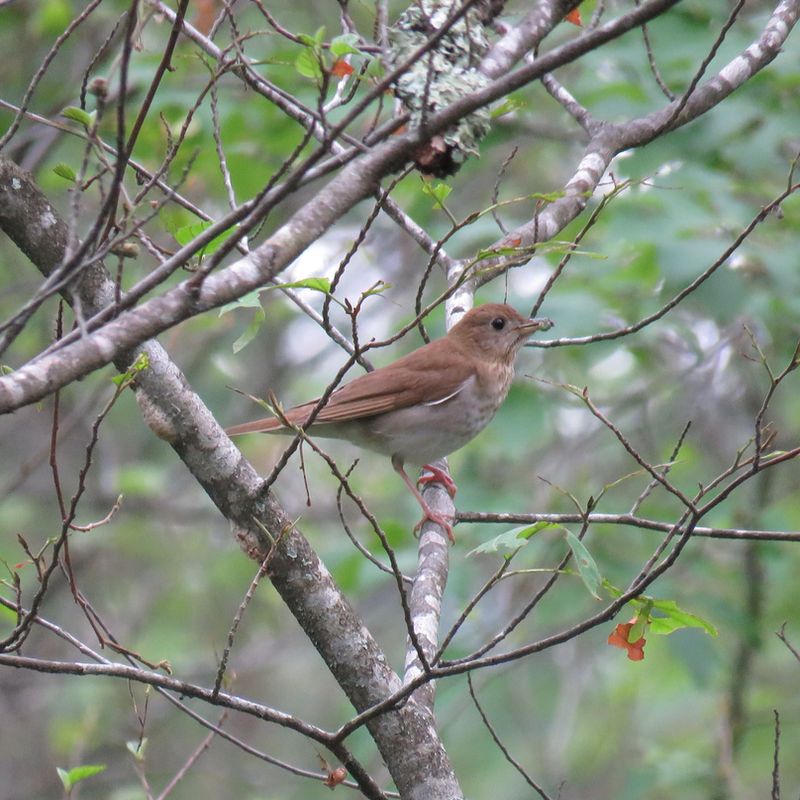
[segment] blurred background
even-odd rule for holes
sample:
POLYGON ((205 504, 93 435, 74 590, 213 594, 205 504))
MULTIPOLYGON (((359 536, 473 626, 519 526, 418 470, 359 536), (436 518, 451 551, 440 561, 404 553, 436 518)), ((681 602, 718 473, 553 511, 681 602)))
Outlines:
MULTIPOLYGON (((696 539, 652 590, 715 625, 716 639, 696 628, 649 638, 644 662, 634 663, 606 643, 612 624, 508 666, 474 675, 478 696, 505 743, 541 785, 563 800, 766 798, 772 788, 774 709, 780 711, 783 788, 794 797, 800 784, 800 666, 775 633, 785 622, 787 637, 800 646, 800 553, 797 544, 696 539)), ((597 512, 626 513, 647 483, 630 456, 563 385, 587 386, 594 401, 651 463, 666 463, 688 421, 691 427, 670 475, 689 495, 725 470, 749 440, 770 381, 754 340, 776 374, 788 364, 800 336, 799 203, 796 195, 759 227, 713 277, 666 317, 633 336, 588 346, 524 349, 510 397, 489 428, 450 459, 459 511, 569 512, 605 491, 597 512)), ((786 187, 791 161, 800 149, 800 62, 789 51, 701 120, 613 162, 613 180, 632 184, 606 207, 540 310, 556 322, 552 336, 583 336, 633 322, 656 310, 716 260, 761 208, 786 187)), ((156 439, 142 421, 132 393, 124 392, 101 429, 78 523, 101 520, 122 493, 122 507, 109 524, 71 537, 71 557, 80 588, 120 642, 189 681, 212 684, 231 621, 257 568, 237 548, 226 523, 165 442, 156 439)), ((62 797, 56 767, 104 763, 106 771, 82 783, 72 796, 125 800, 144 796, 142 773, 157 796, 207 733, 161 698, 113 679, 68 678, 4 669, 0 675, 0 799, 62 797), (147 749, 138 763, 125 746, 140 737, 145 706, 147 749)), ((159 339, 223 426, 263 415, 231 386, 262 398, 271 389, 287 407, 320 394, 347 356, 284 295, 263 293, 263 316, 251 307, 205 314, 168 332, 159 339), (257 334, 239 350, 247 330, 257 334)), ((538 84, 512 96, 511 110, 497 118, 480 154, 451 179, 446 205, 456 220, 490 205, 503 162, 517 149, 499 184, 499 199, 524 198, 498 212, 509 229, 532 216, 536 193, 557 192, 575 169, 585 141, 581 130, 538 84)), ((331 728, 353 712, 271 587, 265 581, 245 615, 229 665, 233 691, 331 728)), ((395 584, 349 544, 338 516, 335 479, 322 461, 306 452, 310 506, 296 455, 274 487, 398 670, 402 670, 406 635, 395 584)), ((18 535, 36 551, 61 529, 49 459, 53 404, 51 399, 0 418, 0 552, 5 574, 25 560, 18 535)), ((407 235, 381 215, 345 273, 336 297, 354 300, 381 279, 391 287, 366 301, 359 328, 361 341, 386 338, 414 316, 414 298, 427 257, 407 235)), ((220 81, 218 103, 228 164, 239 201, 257 191, 300 139, 299 127, 228 75, 220 81)), ((666 102, 650 71, 641 34, 631 33, 558 72, 557 77, 596 117, 618 122, 645 114, 666 102)), ((468 797, 530 797, 530 789, 502 758, 479 719, 462 676, 438 683, 437 711, 443 738, 468 797)), ((216 739, 169 796, 176 798, 310 798, 327 792, 216 739)), ((64 0, 18 1, 0 9, 0 98, 18 104, 37 66, 82 4, 64 0)), ((686 1, 649 26, 652 48, 666 85, 680 93, 708 52, 733 3, 686 1)), ((350 481, 380 521, 407 572, 417 563, 411 530, 419 511, 386 459, 331 442, 326 447, 344 469, 360 458, 350 481)), ((743 485, 703 525, 800 530, 797 466, 790 462, 743 485)), ((152 170, 210 76, 196 47, 183 39, 133 155, 152 170)), ((81 75, 127 4, 106 1, 61 49, 34 95, 31 110, 53 119, 77 98, 81 75)), ((74 492, 93 420, 114 391, 108 368, 62 390, 57 458, 66 499, 74 492)), ((55 206, 67 213, 69 184, 53 170, 60 163, 80 164, 81 141, 27 121, 4 153, 34 173, 55 206)), ((181 191, 215 218, 228 211, 206 101, 196 114, 172 171, 173 180, 194 159, 181 191)), ((457 525, 443 618, 445 630, 504 557, 466 553, 512 525, 457 525)), ((584 540, 606 579, 627 586, 660 541, 658 533, 596 524, 584 540)), ((293 69, 300 48, 273 33, 251 6, 236 10, 240 29, 259 32, 245 46, 269 77, 313 107, 315 86, 293 69)), ((464 656, 492 636, 542 584, 541 572, 505 579, 472 614, 447 655, 464 656)), ((506 644, 514 647, 574 625, 600 608, 577 578, 566 576, 506 644)), ((372 208, 365 202, 304 254, 283 277, 332 276, 372 208)), ((562 253, 545 248, 527 265, 481 289, 478 303, 504 299, 527 314, 562 253)), ((223 725, 253 746, 306 769, 320 768, 314 746, 299 737, 241 716, 223 725)), ((38 286, 38 273, 7 239, 0 237, 0 317, 8 318, 38 286)), ((451 223, 413 174, 402 180, 392 196, 435 239, 447 233, 451 223)), ((156 17, 145 26, 131 64, 133 109, 162 54, 170 26, 156 17)), ((777 450, 798 446, 800 435, 797 378, 788 377, 769 406, 777 450)), ((708 69, 712 74, 759 35, 773 4, 753 0, 744 10, 708 69)), ((293 32, 340 31, 336 4, 286 3, 271 10, 293 32)), ((61 576, 48 594, 42 615, 95 646, 91 630, 61 576)), ((3 359, 13 369, 53 338, 56 304, 52 301, 35 316, 3 359)), ((551 529, 536 536, 515 559, 516 569, 552 568, 564 552, 563 534, 551 529)), ((502 237, 488 213, 447 242, 449 255, 466 258, 502 237)), ((250 436, 236 442, 263 475, 271 470, 286 443, 279 438, 250 436)), ((194 220, 186 211, 168 206, 148 225, 153 238, 175 249, 174 231, 194 220)), ((74 649, 38 629, 22 652, 44 658, 76 659, 74 649)), ((675 498, 655 490, 642 506, 642 516, 673 523, 681 512, 675 498)), ((379 366, 423 343, 413 332, 370 358, 379 366)), ((360 539, 377 554, 380 543, 347 500, 344 515, 360 539)), ((367 735, 353 737, 353 752, 387 782, 367 735)), ((320 186, 312 184, 266 220, 266 234, 320 186)), ((145 253, 125 270, 131 284, 151 270, 155 262, 145 253)), ((373 8, 366 3, 348 9, 368 36, 373 8)), ((561 24, 547 47, 575 36, 577 29, 561 24)), ((443 335, 443 315, 437 311, 426 326, 432 336, 443 335)), ((426 299, 444 289, 443 276, 434 268, 426 299)), ((323 295, 300 289, 301 299, 321 310, 323 295)), ((570 241, 586 222, 586 213, 558 237, 570 241)), ((349 320, 334 304, 331 319, 347 333, 349 320)), ((26 590, 36 582, 31 565, 19 569, 26 590)), ((518 2, 506 8, 512 21, 528 7, 518 2)), ((1 635, 14 617, 0 608, 1 635)), ((207 7, 189 6, 199 27, 207 7)), ((609 175, 590 208, 612 188, 609 175)), ((607 13, 626 11, 631 4, 613 2, 607 13)), ((581 13, 589 21, 597 4, 586 2, 581 13)), ((87 195, 83 220, 91 219, 93 199, 87 195)), ((13 117, 0 108, 0 132, 13 117)), ((111 58, 92 73, 114 72, 111 58)), ((390 3, 390 20, 404 7, 390 3)))

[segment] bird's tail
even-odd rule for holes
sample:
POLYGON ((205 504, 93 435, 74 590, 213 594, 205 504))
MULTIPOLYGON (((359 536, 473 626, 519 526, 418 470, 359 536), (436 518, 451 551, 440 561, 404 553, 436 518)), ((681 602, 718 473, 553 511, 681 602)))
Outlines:
POLYGON ((278 431, 284 427, 278 419, 274 417, 270 417, 233 426, 225 429, 225 433, 230 436, 250 433, 278 431))

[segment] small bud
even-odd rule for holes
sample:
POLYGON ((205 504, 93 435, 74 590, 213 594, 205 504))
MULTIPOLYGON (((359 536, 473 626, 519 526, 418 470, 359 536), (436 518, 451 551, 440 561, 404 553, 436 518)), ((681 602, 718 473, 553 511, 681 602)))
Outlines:
POLYGON ((326 786, 332 790, 346 779, 347 775, 347 770, 341 766, 329 771, 327 776, 323 783, 326 786))
POLYGON ((88 86, 88 91, 93 95, 99 98, 106 98, 108 91, 108 82, 106 78, 101 76, 98 76, 91 80, 88 86))
POLYGON ((110 252, 123 258, 134 258, 138 257, 140 250, 139 245, 134 242, 123 242, 112 247, 110 252))

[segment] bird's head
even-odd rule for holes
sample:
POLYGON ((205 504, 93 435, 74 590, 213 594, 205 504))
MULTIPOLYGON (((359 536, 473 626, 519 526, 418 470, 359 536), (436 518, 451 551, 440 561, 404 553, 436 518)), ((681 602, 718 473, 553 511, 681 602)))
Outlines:
POLYGON ((549 329, 554 324, 547 318, 528 319, 519 314, 514 308, 506 304, 488 303, 471 309, 450 331, 448 335, 458 342, 466 349, 482 358, 490 361, 511 362, 520 348, 535 331, 549 329))

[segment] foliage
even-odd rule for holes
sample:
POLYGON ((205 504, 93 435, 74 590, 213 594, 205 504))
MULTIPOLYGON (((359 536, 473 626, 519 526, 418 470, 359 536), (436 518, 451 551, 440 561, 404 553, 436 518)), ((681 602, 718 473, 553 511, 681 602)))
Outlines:
MULTIPOLYGON (((775 632, 800 640, 797 542, 718 537, 713 531, 799 531, 795 465, 779 461, 800 445, 800 407, 795 400, 800 282, 796 261, 800 198, 791 193, 725 258, 731 243, 797 176, 800 73, 791 42, 774 62, 692 123, 617 155, 580 214, 537 247, 519 231, 558 207, 586 149, 586 133, 538 81, 514 89, 490 105, 491 130, 455 175, 434 180, 396 171, 380 176, 392 199, 448 257, 475 268, 479 302, 505 299, 527 312, 554 271, 565 264, 541 306, 564 345, 528 348, 518 359, 516 384, 490 428, 448 460, 459 485, 457 531, 439 627, 446 633, 483 585, 492 589, 466 616, 443 657, 452 663, 477 653, 553 580, 553 586, 489 656, 559 638, 521 659, 472 673, 478 696, 500 738, 553 798, 768 797, 773 765, 773 708, 781 712, 781 754, 797 749, 797 663, 775 632), (681 494, 713 504, 671 567, 601 623, 561 636, 621 598, 686 509, 626 448, 625 442, 681 494), (720 267, 664 316, 625 336, 601 338, 654 314, 719 259, 720 267), (724 496, 729 482, 746 471, 759 443, 769 467, 724 496), (606 641, 627 624, 621 647, 647 654, 634 664, 606 641), (611 519, 625 515, 667 524, 667 530, 611 519), (713 479, 739 463, 728 482, 713 479), (469 519, 472 508, 496 517, 469 519)), ((146 670, 212 687, 234 618, 241 618, 222 689, 334 731, 355 713, 265 577, 239 614, 258 565, 241 555, 206 491, 167 445, 195 421, 152 417, 127 388, 160 368, 144 355, 111 381, 110 369, 95 371, 42 400, 1 417, 0 541, 5 601, 29 603, 55 550, 72 495, 82 499, 39 613, 117 664, 129 650, 146 670)), ((325 194, 338 167, 322 152, 323 177, 310 183, 292 171, 318 146, 301 123, 189 38, 180 37, 134 145, 115 230, 102 254, 123 293, 149 280, 179 248, 197 248, 137 302, 197 281, 189 306, 220 270, 238 261, 246 216, 215 229, 231 208, 273 191, 286 194, 247 231, 247 247, 290 245, 297 210, 325 194), (176 146, 162 178, 186 203, 158 189, 131 201, 176 146), (132 259, 112 245, 138 244, 132 259)), ((345 337, 372 346, 409 327, 406 338, 364 355, 379 366, 423 342, 412 321, 449 286, 444 270, 367 197, 308 245, 270 284, 225 298, 164 331, 160 341, 223 426, 263 414, 234 387, 263 398, 270 390, 288 406, 320 395, 348 356, 317 322, 321 317, 345 337)), ((126 680, 39 674, 3 665, 0 711, 16 733, 0 748, 1 799, 79 791, 82 798, 140 796, 145 781, 158 794, 189 763, 171 796, 218 797, 309 797, 326 792, 208 733, 164 698, 126 680), (77 761, 107 766, 57 768, 77 761)), ((130 5, 114 0, 100 4, 62 44, 28 106, 59 127, 27 120, 0 153, 32 171, 56 210, 87 236, 112 185, 113 159, 96 142, 115 145, 122 31, 103 44, 130 5)), ((235 37, 256 71, 332 130, 388 72, 373 41, 374 8, 351 7, 343 30, 339 4, 270 4, 278 29, 251 3, 215 33, 220 48, 235 37)), ((401 676, 407 633, 394 580, 350 546, 341 524, 332 468, 304 445, 272 487, 401 676)), ((596 119, 622 124, 666 105, 638 29, 556 70, 554 75, 596 119)), ((502 758, 456 675, 437 680, 436 722, 466 796, 521 796, 531 788, 502 758)), ((18 106, 37 67, 82 4, 20 1, 0 10, 1 99, 18 106)), ((676 95, 686 90, 730 14, 729 4, 686 0, 649 23, 648 37, 662 83, 676 95)), ((418 509, 385 460, 336 442, 326 447, 348 479, 380 524, 404 574, 418 569, 411 529, 418 509)), ((192 699, 190 708, 235 738, 325 779, 339 763, 320 768, 316 741, 192 699)), ((124 122, 129 134, 169 41, 171 19, 142 5, 131 52, 124 122)), ((8 238, 0 235, 0 322, 13 317, 39 287, 29 261, 8 238)), ((60 313, 53 296, 31 316, 2 358, 11 376, 50 345, 60 313)), ((759 37, 775 3, 748 3, 706 68, 713 75, 759 37)), ((91 660, 35 625, 21 655, 61 661, 91 660)), ((382 92, 346 127, 349 137, 367 136, 391 120, 394 98, 382 92)), ((261 473, 268 476, 290 440, 263 436, 236 441, 261 473)), ((346 495, 341 516, 364 546, 387 563, 382 543, 346 495)), ((382 786, 390 784, 363 727, 345 743, 382 786)), ((780 764, 784 790, 797 793, 800 769, 787 755, 780 764)), ((541 53, 584 34, 572 25, 558 25, 541 53)), ((204 38, 203 16, 222 6, 197 2, 187 16, 204 38)), ((78 337, 83 319, 64 310, 62 335, 78 337)), ((433 337, 444 333, 444 315, 437 309, 423 323, 433 337)), ((0 606, 0 639, 14 629, 17 614, 0 606)), ((203 427, 197 451, 205 450, 210 475, 217 456, 203 427)), ((606 18, 630 12, 637 3, 613 3, 606 18)), ((669 554, 684 529, 678 526, 654 563, 669 554)), ((585 26, 601 4, 581 5, 585 26)), ((529 9, 508 7, 509 26, 529 9)), ((405 8, 391 3, 390 22, 405 8)))

